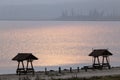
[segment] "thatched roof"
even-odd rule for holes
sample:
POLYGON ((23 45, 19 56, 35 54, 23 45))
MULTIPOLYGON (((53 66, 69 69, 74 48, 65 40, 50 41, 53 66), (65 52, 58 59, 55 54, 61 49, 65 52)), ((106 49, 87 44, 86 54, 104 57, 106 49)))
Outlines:
POLYGON ((33 55, 31 54, 33 53, 19 53, 11 60, 21 61, 26 60, 30 60, 28 59, 33 60, 38 60, 38 58, 33 55))
POLYGON ((96 49, 92 51, 89 55, 90 56, 95 56, 93 57, 102 56, 107 56, 114 55, 106 49, 96 49))

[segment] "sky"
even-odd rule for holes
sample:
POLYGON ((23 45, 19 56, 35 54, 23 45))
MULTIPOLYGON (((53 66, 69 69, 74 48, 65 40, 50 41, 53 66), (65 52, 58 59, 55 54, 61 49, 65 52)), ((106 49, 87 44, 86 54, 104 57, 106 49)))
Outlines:
POLYGON ((29 4, 52 4, 64 2, 70 2, 74 0, 0 0, 0 4, 3 5, 16 5, 29 4))
MULTIPOLYGON (((29 4, 53 4, 64 3, 75 2, 79 2, 83 3, 81 2, 90 3, 92 2, 93 4, 96 3, 101 3, 102 1, 103 4, 107 2, 107 3, 113 3, 111 4, 117 3, 115 4, 120 3, 120 0, 0 0, 0 5, 22 5, 26 4, 24 5, 29 4)), ((108 4, 108 5, 109 5, 110 4, 108 4)))
POLYGON ((84 13, 87 11, 96 9, 100 10, 109 11, 107 12, 112 11, 119 11, 120 13, 119 9, 120 7, 119 3, 120 5, 120 0, 0 0, 0 19, 9 19, 13 18, 16 19, 21 18, 21 19, 25 18, 29 19, 30 18, 40 18, 44 19, 47 18, 51 18, 55 17, 53 18, 60 16, 63 10, 67 9, 69 12, 72 8, 73 9, 77 11, 80 12, 80 11, 84 13))

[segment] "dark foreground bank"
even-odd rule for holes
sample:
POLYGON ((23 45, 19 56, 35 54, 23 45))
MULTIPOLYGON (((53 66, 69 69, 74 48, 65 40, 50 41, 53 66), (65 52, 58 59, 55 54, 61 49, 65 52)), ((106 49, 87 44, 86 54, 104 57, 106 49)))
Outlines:
POLYGON ((97 77, 85 78, 79 78, 75 77, 66 79, 52 79, 55 80, 120 80, 120 75, 115 75, 117 76, 103 76, 97 77))

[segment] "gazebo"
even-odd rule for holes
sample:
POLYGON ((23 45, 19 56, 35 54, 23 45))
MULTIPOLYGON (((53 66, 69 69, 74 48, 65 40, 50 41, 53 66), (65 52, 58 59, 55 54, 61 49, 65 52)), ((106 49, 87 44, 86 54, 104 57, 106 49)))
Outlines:
POLYGON ((16 72, 18 74, 22 74, 23 73, 24 74, 29 73, 33 73, 34 75, 34 70, 32 62, 34 61, 32 60, 38 60, 38 58, 33 55, 31 54, 33 53, 19 53, 11 60, 17 61, 18 62, 18 66, 16 72), (26 68, 24 62, 25 60, 27 63, 26 68), (21 64, 21 68, 20 66, 21 64), (29 64, 30 64, 30 65, 29 66, 29 64))
POLYGON ((99 69, 98 68, 100 69, 104 67, 108 67, 109 70, 111 68, 109 58, 109 56, 114 55, 106 49, 96 49, 94 50, 88 55, 93 57, 93 66, 92 64, 93 68, 97 69, 95 68, 99 69), (101 63, 99 57, 102 56, 102 61, 101 63))

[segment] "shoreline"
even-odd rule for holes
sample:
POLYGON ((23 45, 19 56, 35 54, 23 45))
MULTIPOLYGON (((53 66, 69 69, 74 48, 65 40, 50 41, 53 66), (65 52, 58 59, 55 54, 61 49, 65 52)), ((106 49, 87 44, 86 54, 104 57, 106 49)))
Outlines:
POLYGON ((29 78, 31 80, 35 80, 37 78, 44 80, 60 79, 63 79, 76 78, 74 77, 79 78, 89 78, 94 77, 109 76, 115 76, 120 75, 120 67, 115 67, 113 68, 109 70, 110 69, 96 70, 91 70, 91 69, 86 72, 84 71, 86 70, 80 70, 80 72, 76 72, 74 69, 74 72, 70 73, 71 72, 62 71, 62 73, 60 73, 57 71, 49 71, 48 74, 45 74, 43 71, 35 72, 35 75, 30 74, 26 75, 22 75, 10 74, 1 74, 0 76, 0 80, 25 80, 22 78, 29 78))

